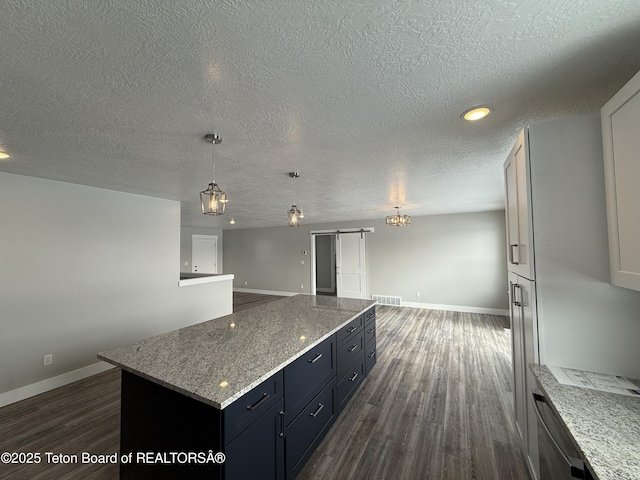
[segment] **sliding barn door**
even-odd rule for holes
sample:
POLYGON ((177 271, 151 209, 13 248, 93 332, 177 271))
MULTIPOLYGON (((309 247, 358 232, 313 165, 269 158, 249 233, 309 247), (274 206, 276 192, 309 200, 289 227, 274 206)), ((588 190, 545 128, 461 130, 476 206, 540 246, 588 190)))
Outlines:
POLYGON ((336 284, 338 297, 361 298, 366 298, 366 274, 365 251, 365 235, 360 233, 351 233, 349 234, 340 234, 336 235, 336 284))

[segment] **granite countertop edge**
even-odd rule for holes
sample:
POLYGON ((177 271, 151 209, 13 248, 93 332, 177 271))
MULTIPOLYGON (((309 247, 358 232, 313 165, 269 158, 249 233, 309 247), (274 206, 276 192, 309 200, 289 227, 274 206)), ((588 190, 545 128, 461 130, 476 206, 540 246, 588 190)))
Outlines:
MULTIPOLYGON (((562 426, 586 464, 597 480, 638 480, 640 476, 640 460, 633 457, 632 453, 619 455, 613 459, 612 454, 621 454, 639 438, 633 436, 640 433, 640 399, 635 397, 560 384, 545 365, 530 364, 529 367, 536 379, 538 386, 549 401, 550 407, 561 420, 562 426), (623 435, 622 442, 616 443, 616 438, 611 435, 600 441, 592 440, 591 435, 601 434, 604 430, 623 435), (628 413, 629 407, 633 410, 620 420, 614 413, 620 411, 628 413), (617 419, 629 427, 625 429, 616 424, 617 419)), ((638 380, 630 379, 633 383, 640 385, 638 380)))
MULTIPOLYGON (((333 325, 324 332, 320 329, 317 336, 307 344, 303 345, 293 353, 284 355, 280 358, 273 358, 277 363, 262 371, 254 377, 250 374, 246 375, 250 382, 236 382, 241 387, 228 396, 216 395, 215 391, 208 395, 202 394, 197 390, 207 390, 208 385, 216 384, 216 380, 207 381, 206 385, 202 388, 194 385, 176 385, 173 381, 180 383, 173 372, 174 378, 167 374, 163 380, 163 370, 157 371, 158 375, 149 366, 127 357, 138 345, 142 345, 141 349, 146 349, 145 342, 156 342, 162 347, 162 338, 192 329, 201 328, 207 324, 237 322, 240 317, 246 322, 248 314, 251 318, 251 310, 255 311, 254 317, 258 317, 263 308, 269 305, 246 310, 163 334, 110 350, 99 352, 96 357, 120 368, 125 371, 216 408, 222 410, 263 382, 324 341, 350 322, 378 303, 372 300, 361 300, 356 309, 342 310, 342 315, 349 314, 348 318, 344 316, 335 320, 340 322, 333 325)), ((233 357, 233 351, 222 354, 229 357, 233 357)), ((151 352, 158 349, 158 346, 150 345, 151 352)), ((296 297, 286 297, 290 302, 296 297)), ((338 310, 335 315, 341 315, 338 310)), ((271 305, 282 302, 281 300, 271 305)), ((223 349, 222 345, 217 348, 223 349)))
POLYGON ((163 386, 169 389, 185 395, 189 397, 207 404, 221 410, 228 406, 238 399, 300 357, 310 350, 324 341, 363 312, 360 312, 318 340, 312 343, 284 362, 241 389, 221 403, 203 396, 201 396, 196 393, 179 387, 171 383, 167 382, 126 365, 103 356, 99 353, 97 357, 102 360, 112 364, 128 372, 136 375, 163 386))

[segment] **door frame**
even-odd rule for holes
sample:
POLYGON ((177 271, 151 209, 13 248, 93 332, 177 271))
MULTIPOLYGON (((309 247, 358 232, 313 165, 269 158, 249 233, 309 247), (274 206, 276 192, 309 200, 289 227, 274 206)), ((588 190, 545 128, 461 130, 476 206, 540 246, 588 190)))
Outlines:
MULTIPOLYGON (((310 250, 311 254, 310 277, 310 295, 316 295, 316 259, 315 236, 320 235, 335 234, 333 235, 346 234, 352 234, 359 233, 363 235, 369 233, 374 233, 374 227, 362 227, 358 228, 333 229, 321 230, 310 230, 310 250)), ((365 256, 365 273, 366 271, 366 254, 365 256)))

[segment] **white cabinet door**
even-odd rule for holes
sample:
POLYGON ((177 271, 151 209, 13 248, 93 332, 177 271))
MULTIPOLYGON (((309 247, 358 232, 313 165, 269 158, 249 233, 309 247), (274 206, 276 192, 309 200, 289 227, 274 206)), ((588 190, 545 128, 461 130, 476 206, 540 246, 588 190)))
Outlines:
POLYGON ((538 363, 537 321, 535 282, 510 272, 509 275, 513 374, 514 416, 517 429, 530 470, 537 480, 539 467, 537 435, 537 421, 531 397, 531 388, 536 384, 528 364, 538 363))
POLYGON ((523 129, 503 166, 506 195, 506 211, 508 270, 516 273, 528 279, 534 279, 532 230, 530 226, 531 219, 530 210, 530 189, 529 184, 530 176, 529 169, 527 131, 523 129))
POLYGON ((612 284, 640 291, 640 71, 608 102, 604 106, 601 111, 607 209, 611 280, 612 284))

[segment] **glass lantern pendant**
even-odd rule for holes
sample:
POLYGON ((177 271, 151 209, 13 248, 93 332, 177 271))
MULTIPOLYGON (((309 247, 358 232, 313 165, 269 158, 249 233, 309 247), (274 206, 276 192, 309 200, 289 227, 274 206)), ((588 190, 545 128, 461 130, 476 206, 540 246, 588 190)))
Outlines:
POLYGON ((227 194, 220 189, 215 180, 215 154, 214 156, 215 145, 222 142, 221 138, 215 134, 208 134, 204 137, 206 141, 212 144, 212 181, 206 190, 200 192, 200 197, 202 213, 208 215, 222 215, 225 211, 227 201, 227 194))
POLYGON ((300 226, 301 222, 301 218, 303 218, 302 212, 298 209, 296 205, 294 205, 296 204, 292 205, 291 209, 287 211, 288 216, 288 220, 289 226, 295 227, 300 226))
POLYGON ((204 191, 200 192, 201 205, 203 214, 214 215, 219 215, 224 214, 227 201, 226 193, 222 192, 216 183, 214 182, 209 184, 208 188, 204 191))

